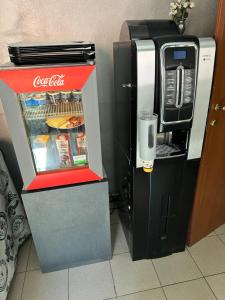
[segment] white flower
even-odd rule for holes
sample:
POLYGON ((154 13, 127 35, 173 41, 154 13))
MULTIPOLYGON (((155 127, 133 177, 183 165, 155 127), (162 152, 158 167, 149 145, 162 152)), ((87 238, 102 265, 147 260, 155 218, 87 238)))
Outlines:
POLYGON ((170 5, 170 6, 172 9, 176 9, 177 8, 177 4, 176 4, 172 2, 170 5))
POLYGON ((170 6, 169 15, 175 18, 181 19, 186 17, 183 17, 188 14, 188 10, 193 8, 195 7, 195 3, 193 1, 189 0, 173 0, 170 4, 170 6), (178 14, 179 16, 179 17, 177 16, 178 14))
POLYGON ((174 16, 175 15, 174 11, 172 11, 168 14, 171 16, 174 16))

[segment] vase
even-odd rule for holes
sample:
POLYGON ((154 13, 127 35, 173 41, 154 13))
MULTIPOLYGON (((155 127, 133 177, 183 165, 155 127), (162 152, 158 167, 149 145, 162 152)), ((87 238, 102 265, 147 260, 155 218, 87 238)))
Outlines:
POLYGON ((180 34, 183 34, 186 28, 185 20, 181 20, 177 21, 178 31, 179 29, 180 34))

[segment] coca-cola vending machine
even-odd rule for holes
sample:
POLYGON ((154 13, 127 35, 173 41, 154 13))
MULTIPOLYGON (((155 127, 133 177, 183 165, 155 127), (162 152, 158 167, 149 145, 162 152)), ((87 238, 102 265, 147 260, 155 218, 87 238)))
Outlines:
POLYGON ((53 58, 46 51, 46 47, 42 46, 43 54, 42 58, 38 53, 34 54, 36 48, 29 49, 30 61, 26 52, 23 60, 19 61, 17 65, 11 63, 0 67, 0 95, 23 181, 22 197, 42 270, 45 272, 107 259, 111 258, 111 246, 109 212, 108 183, 105 173, 103 173, 100 132, 96 69, 93 44, 90 48, 90 54, 84 51, 84 45, 79 43, 77 52, 71 51, 73 45, 67 47, 69 54, 65 51, 61 54, 65 47, 60 45, 59 50, 53 49, 53 58), (35 64, 30 64, 31 59, 35 64))
POLYGON ((90 181, 101 180, 103 176, 100 139, 99 118, 95 65, 84 64, 78 65, 31 66, 27 67, 3 66, 0 71, 0 95, 17 158, 24 184, 24 189, 29 190, 40 189, 90 181))

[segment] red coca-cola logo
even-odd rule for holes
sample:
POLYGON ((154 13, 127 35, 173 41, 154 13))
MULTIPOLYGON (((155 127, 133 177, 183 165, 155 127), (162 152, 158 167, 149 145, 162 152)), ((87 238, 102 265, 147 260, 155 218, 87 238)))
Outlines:
POLYGON ((46 78, 41 78, 39 75, 35 77, 34 81, 33 82, 33 86, 36 87, 43 87, 50 86, 48 87, 59 86, 63 86, 64 84, 64 79, 65 75, 62 75, 56 74, 46 78))

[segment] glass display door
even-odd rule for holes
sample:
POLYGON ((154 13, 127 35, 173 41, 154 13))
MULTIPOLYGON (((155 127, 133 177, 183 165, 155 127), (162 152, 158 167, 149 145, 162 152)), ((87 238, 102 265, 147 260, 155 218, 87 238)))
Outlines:
POLYGON ((79 90, 64 90, 62 91, 54 91, 27 93, 19 94, 19 100, 31 149, 36 170, 39 173, 54 170, 61 170, 88 167, 87 146, 82 98, 82 92, 79 90))

